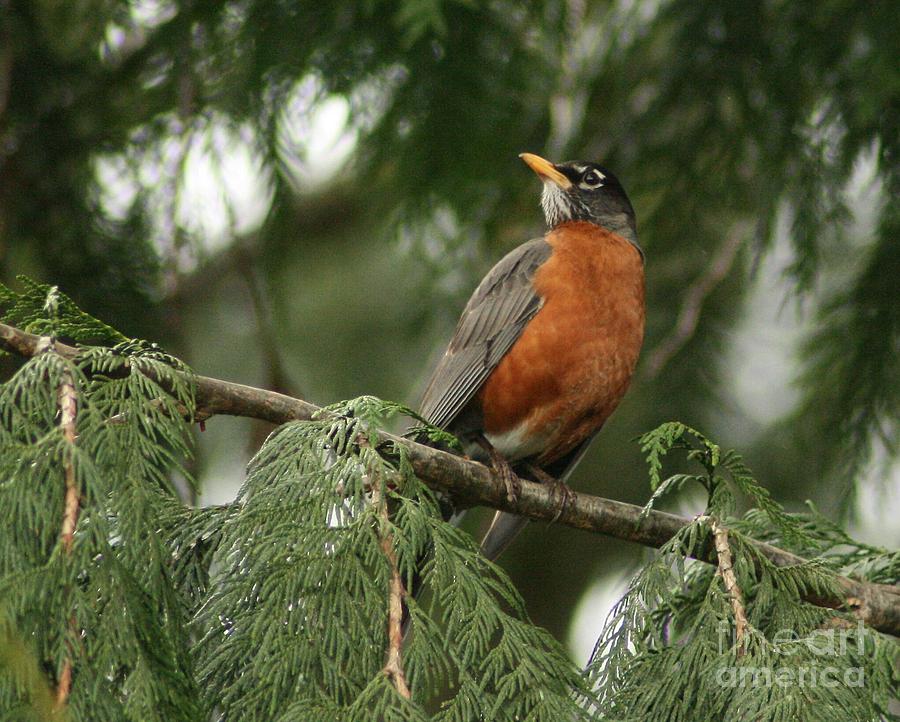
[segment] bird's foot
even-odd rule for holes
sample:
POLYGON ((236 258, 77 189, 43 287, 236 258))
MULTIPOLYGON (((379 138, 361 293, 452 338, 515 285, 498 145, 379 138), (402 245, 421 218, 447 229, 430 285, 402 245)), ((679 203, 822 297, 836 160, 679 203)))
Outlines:
POLYGON ((494 471, 502 480, 506 490, 507 499, 510 503, 514 503, 518 500, 520 489, 520 480, 506 459, 499 454, 496 454, 496 458, 492 457, 491 464, 494 471))
POLYGON ((479 437, 475 440, 485 451, 489 457, 491 467, 494 472, 502 481, 506 490, 507 499, 510 503, 514 503, 518 500, 520 488, 520 480, 506 458, 501 454, 483 437, 479 437))
POLYGON ((574 498, 574 493, 565 482, 552 476, 539 467, 533 464, 528 464, 526 469, 533 478, 540 483, 546 485, 550 488, 551 492, 558 500, 556 512, 550 522, 553 523, 557 521, 574 498))

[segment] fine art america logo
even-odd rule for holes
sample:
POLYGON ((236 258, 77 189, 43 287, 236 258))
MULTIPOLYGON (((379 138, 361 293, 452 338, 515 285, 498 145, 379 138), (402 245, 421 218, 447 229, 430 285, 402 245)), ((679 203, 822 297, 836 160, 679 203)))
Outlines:
MULTIPOLYGON (((846 664, 852 658, 859 659, 865 656, 867 630, 860 620, 856 628, 848 628, 819 630, 808 637, 801 638, 792 630, 780 630, 766 643, 773 657, 771 666, 755 666, 749 663, 717 668, 715 672, 715 684, 726 688, 795 687, 808 688, 815 687, 834 688, 838 686, 851 687, 865 687, 864 667, 846 664), (784 658, 785 664, 777 664, 778 657, 784 658)), ((718 642, 720 656, 733 647, 731 625, 727 622, 720 622, 718 630, 718 642)))

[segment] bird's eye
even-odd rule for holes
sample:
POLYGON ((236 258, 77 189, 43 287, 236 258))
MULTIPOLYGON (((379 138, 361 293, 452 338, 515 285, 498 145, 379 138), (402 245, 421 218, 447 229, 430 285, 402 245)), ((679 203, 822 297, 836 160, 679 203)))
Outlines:
POLYGON ((581 186, 588 189, 593 189, 601 186, 605 177, 604 175, 595 170, 587 170, 582 177, 581 186))

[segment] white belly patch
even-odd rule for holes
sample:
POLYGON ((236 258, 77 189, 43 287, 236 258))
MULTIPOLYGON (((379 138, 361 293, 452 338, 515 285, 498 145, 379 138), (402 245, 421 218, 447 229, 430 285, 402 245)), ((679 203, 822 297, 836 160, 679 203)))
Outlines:
POLYGON ((496 450, 505 458, 510 461, 515 461, 538 454, 544 450, 546 444, 539 434, 529 438, 526 433, 527 423, 523 423, 501 434, 489 434, 485 433, 485 437, 496 450))

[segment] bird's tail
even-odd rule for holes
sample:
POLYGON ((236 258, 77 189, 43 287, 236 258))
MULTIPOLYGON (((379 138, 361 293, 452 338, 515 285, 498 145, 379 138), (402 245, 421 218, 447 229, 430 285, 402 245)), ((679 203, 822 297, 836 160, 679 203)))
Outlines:
MULTIPOLYGON (((527 524, 529 520, 525 517, 505 512, 499 511, 494 514, 492 522, 481 543, 481 553, 493 562, 500 555, 527 524)), ((545 468, 546 473, 562 482, 566 483, 573 470, 583 456, 588 447, 592 437, 591 436, 562 458, 545 468)), ((535 479, 526 475, 527 478, 535 479)))
POLYGON ((492 562, 500 555, 529 521, 526 517, 505 512, 499 511, 494 515, 492 522, 481 543, 481 553, 492 562))

